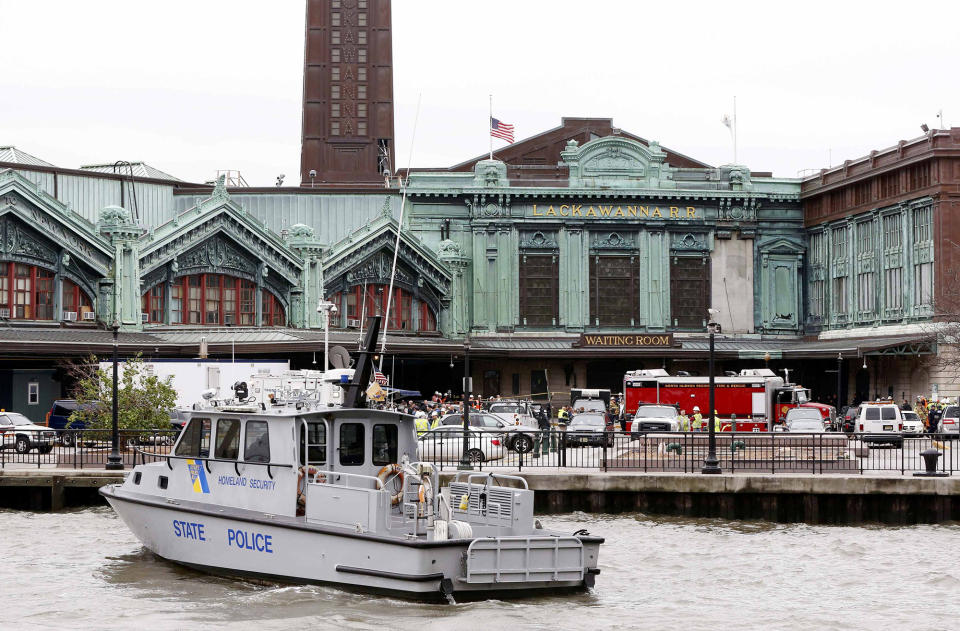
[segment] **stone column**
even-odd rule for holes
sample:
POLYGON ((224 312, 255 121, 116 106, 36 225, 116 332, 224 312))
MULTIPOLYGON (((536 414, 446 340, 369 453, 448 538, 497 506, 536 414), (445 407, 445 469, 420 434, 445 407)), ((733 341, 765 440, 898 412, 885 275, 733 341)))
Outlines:
MULTIPOLYGON (((314 237, 314 229, 304 224, 293 224, 287 234, 288 245, 304 260, 298 290, 303 296, 299 302, 300 308, 297 313, 290 313, 290 320, 294 327, 309 328, 322 328, 324 323, 322 314, 317 312, 317 306, 321 300, 326 299, 325 292, 322 258, 330 249, 314 237)), ((295 301, 291 299, 291 312, 295 301)))
POLYGON ((129 211, 119 206, 108 206, 101 210, 97 229, 109 239, 114 248, 113 267, 109 282, 101 282, 101 296, 106 299, 100 307, 100 319, 109 325, 117 320, 124 330, 142 330, 140 312, 141 299, 139 261, 139 238, 145 231, 133 222, 129 211))
POLYGON ((452 240, 444 240, 439 244, 438 255, 440 260, 452 273, 452 279, 449 293, 444 299, 444 307, 438 315, 438 328, 446 337, 460 337, 466 334, 470 328, 469 303, 469 292, 470 284, 467 275, 470 262, 468 258, 462 254, 461 246, 452 240))

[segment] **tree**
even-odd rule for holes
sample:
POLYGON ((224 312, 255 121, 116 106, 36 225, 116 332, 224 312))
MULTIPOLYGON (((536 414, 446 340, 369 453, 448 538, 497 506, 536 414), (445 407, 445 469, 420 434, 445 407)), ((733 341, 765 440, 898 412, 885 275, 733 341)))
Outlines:
MULTIPOLYGON (((173 387, 171 375, 161 379, 148 373, 142 357, 138 355, 121 363, 118 367, 118 427, 125 430, 152 430, 169 428, 169 410, 175 407, 177 394, 173 387)), ((108 429, 112 427, 112 394, 113 390, 112 369, 108 372, 99 367, 97 357, 92 355, 86 365, 76 373, 78 379, 72 393, 79 406, 70 416, 70 425, 81 422, 90 429, 108 429)))

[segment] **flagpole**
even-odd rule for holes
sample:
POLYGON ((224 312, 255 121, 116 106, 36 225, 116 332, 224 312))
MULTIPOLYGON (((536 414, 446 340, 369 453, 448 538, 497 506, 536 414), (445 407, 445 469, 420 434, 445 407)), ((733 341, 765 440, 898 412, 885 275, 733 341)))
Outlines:
POLYGON ((737 158, 737 124, 736 101, 736 97, 734 94, 733 99, 733 125, 734 147, 734 163, 738 165, 737 158))
POLYGON ((492 93, 489 96, 489 114, 487 126, 487 132, 489 139, 489 158, 492 162, 493 158, 492 137, 491 131, 492 119, 492 93))

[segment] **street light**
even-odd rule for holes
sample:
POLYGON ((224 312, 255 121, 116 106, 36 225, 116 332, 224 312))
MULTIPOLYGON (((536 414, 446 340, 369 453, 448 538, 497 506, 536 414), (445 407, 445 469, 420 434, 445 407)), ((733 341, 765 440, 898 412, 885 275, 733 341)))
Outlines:
POLYGON ((329 325, 331 316, 338 311, 336 304, 330 301, 322 300, 318 303, 317 310, 318 313, 324 313, 324 374, 329 370, 329 325))
POLYGON ((469 339, 465 339, 464 344, 464 367, 463 390, 463 439, 461 460, 457 469, 468 470, 472 469, 467 453, 469 449, 468 437, 470 408, 469 403, 469 399, 472 392, 472 386, 469 365, 469 358, 470 344, 469 339))
POLYGON ((720 327, 715 320, 719 310, 711 308, 708 311, 709 320, 707 326, 709 334, 709 404, 708 437, 708 454, 705 458, 701 474, 721 474, 721 470, 717 456, 716 447, 715 422, 715 387, 714 364, 715 334, 720 327))
POLYGON ((842 405, 841 396, 842 380, 841 375, 843 356, 842 358, 842 353, 838 353, 837 362, 837 395, 836 399, 837 407, 836 407, 838 414, 840 410, 842 405))
POLYGON ((105 469, 110 470, 123 470, 124 466, 119 451, 118 403, 118 334, 120 326, 119 322, 115 320, 112 326, 113 338, 113 352, 112 356, 113 372, 112 397, 112 420, 111 451, 108 457, 105 465, 105 469))

